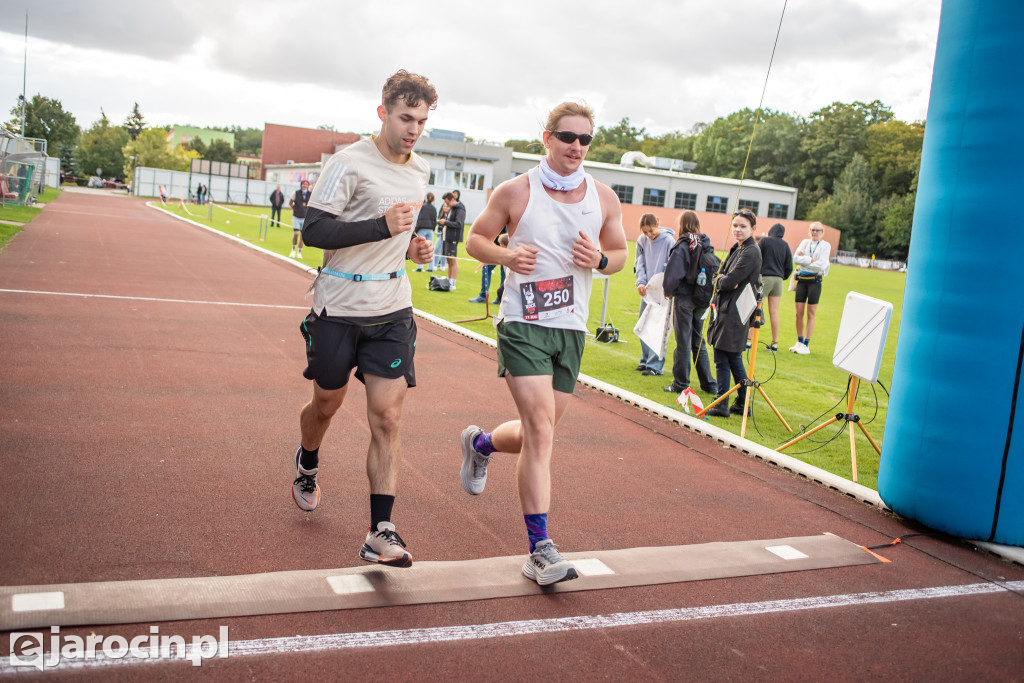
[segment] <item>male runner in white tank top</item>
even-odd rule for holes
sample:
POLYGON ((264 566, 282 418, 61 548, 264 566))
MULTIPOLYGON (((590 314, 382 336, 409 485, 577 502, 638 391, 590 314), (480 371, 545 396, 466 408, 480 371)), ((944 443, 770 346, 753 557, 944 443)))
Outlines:
POLYGON ((517 484, 531 551, 522 573, 542 585, 578 578, 575 568, 561 556, 547 533, 547 515, 550 504, 550 468, 554 428, 566 409, 578 375, 586 331, 593 268, 610 275, 622 269, 628 254, 621 217, 621 207, 616 193, 581 170, 594 130, 593 111, 583 103, 563 102, 550 113, 542 137, 548 153, 537 168, 499 185, 472 227, 466 243, 466 252, 486 264, 500 264, 509 270, 496 324, 498 336, 498 375, 504 376, 518 410, 519 419, 500 424, 490 434, 473 425, 462 432, 463 465, 460 478, 466 491, 475 496, 483 492, 490 455, 495 452, 518 453, 517 484), (506 225, 510 236, 507 248, 496 246, 493 241, 506 225))

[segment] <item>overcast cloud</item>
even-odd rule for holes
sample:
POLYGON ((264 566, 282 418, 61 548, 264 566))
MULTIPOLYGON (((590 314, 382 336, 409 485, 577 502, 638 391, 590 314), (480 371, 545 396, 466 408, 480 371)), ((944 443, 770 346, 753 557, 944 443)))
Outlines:
MULTIPOLYGON (((0 114, 4 122, 22 90, 25 15, 28 11, 27 95, 40 94, 60 100, 85 129, 99 117, 101 106, 111 120, 120 124, 137 101, 148 123, 261 127, 267 122, 310 127, 329 124, 342 131, 369 132, 377 129, 375 111, 384 79, 400 67, 428 76, 441 97, 427 127, 460 130, 477 139, 536 138, 546 112, 565 97, 583 98, 596 108, 600 125, 612 125, 625 116, 654 135, 689 128, 745 107, 757 108, 784 2, 780 0, 675 0, 625 3, 601 0, 579 3, 526 0, 514 3, 398 0, 360 3, 183 0, 155 5, 114 0, 6 0, 0 19, 0 114)), ((905 121, 925 119, 941 0, 789 0, 763 106, 804 116, 834 101, 881 100, 905 121)))

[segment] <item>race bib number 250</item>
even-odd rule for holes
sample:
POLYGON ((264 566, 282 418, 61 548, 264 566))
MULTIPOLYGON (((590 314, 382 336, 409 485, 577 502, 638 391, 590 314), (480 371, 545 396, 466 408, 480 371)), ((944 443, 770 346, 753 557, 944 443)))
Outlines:
POLYGON ((574 308, 573 281, 572 275, 559 278, 525 283, 520 285, 523 304, 523 316, 525 320, 543 320, 573 312, 574 308))

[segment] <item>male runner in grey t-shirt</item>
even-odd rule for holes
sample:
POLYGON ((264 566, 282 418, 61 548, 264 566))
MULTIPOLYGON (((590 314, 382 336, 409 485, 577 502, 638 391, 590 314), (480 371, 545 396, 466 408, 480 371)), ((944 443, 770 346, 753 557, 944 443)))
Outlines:
POLYGON ((352 371, 364 383, 371 440, 367 456, 367 470, 370 486, 370 528, 359 554, 362 560, 398 567, 411 567, 412 557, 391 521, 400 464, 399 418, 407 388, 416 385, 413 361, 416 329, 412 314, 411 289, 405 271, 405 257, 422 265, 433 258, 430 242, 411 233, 429 178, 429 165, 412 150, 438 98, 435 90, 425 78, 401 70, 387 80, 377 112, 381 122, 380 133, 341 150, 327 161, 312 192, 303 229, 304 243, 324 249, 324 263, 314 283, 313 308, 299 327, 306 342, 307 367, 302 374, 313 382, 313 397, 300 414, 301 443, 295 454, 292 497, 301 510, 312 511, 320 501, 320 489, 317 483, 319 447, 332 419, 343 403, 352 371))

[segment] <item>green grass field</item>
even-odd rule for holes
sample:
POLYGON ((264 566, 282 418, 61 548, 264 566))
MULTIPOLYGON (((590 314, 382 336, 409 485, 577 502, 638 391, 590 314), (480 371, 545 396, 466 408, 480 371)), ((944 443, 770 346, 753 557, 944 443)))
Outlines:
MULTIPOLYGON (((35 206, 6 205, 8 206, 0 206, 0 221, 9 221, 13 223, 24 224, 33 220, 43 209, 35 206)), ((0 223, 0 248, 6 245, 22 229, 22 225, 11 225, 7 223, 0 223)), ((61 195, 61 191, 47 186, 37 199, 37 203, 44 204, 54 200, 61 195)))

